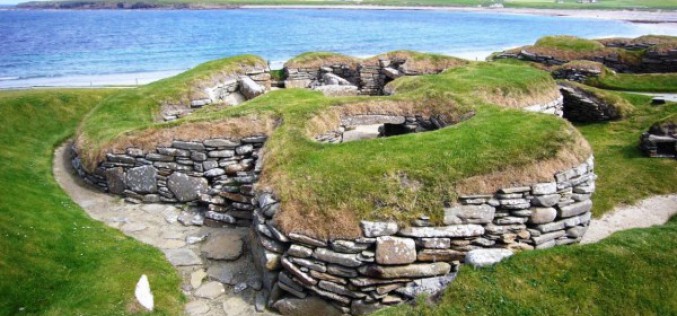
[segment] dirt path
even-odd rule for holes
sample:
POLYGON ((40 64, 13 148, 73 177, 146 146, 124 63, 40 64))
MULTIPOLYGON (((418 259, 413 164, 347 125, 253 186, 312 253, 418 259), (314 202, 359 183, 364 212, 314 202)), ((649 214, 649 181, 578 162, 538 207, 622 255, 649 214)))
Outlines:
MULTIPOLYGON (((181 287, 188 300, 185 314, 193 316, 274 315, 267 312, 256 312, 263 307, 263 292, 261 292, 261 280, 251 268, 252 262, 249 252, 244 249, 247 245, 248 230, 243 228, 229 229, 204 227, 189 206, 162 204, 132 204, 124 202, 120 197, 109 195, 93 189, 76 176, 70 164, 66 144, 55 150, 53 165, 53 173, 56 180, 68 195, 92 217, 140 241, 160 249, 182 277, 183 281, 181 287)), ((134 291, 134 285, 130 285, 130 294, 134 291)), ((154 280, 150 280, 151 290, 154 280)))
POLYGON ((583 244, 593 243, 603 239, 618 231, 633 228, 649 227, 655 225, 660 225, 666 223, 672 215, 677 214, 677 194, 668 195, 654 196, 643 200, 633 205, 616 207, 613 211, 602 216, 602 218, 592 220, 589 228, 581 242, 583 244))

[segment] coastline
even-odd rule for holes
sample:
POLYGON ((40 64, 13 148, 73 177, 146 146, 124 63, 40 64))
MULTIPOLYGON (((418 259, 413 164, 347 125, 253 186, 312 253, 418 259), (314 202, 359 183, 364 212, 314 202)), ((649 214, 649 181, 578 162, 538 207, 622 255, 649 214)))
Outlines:
POLYGON ((528 8, 503 8, 469 7, 419 6, 387 6, 365 5, 242 5, 237 8, 244 9, 320 9, 351 10, 413 10, 446 11, 507 14, 524 15, 555 16, 565 17, 605 19, 617 20, 635 23, 677 23, 677 10, 668 11, 662 10, 642 10, 588 9, 550 9, 528 8))

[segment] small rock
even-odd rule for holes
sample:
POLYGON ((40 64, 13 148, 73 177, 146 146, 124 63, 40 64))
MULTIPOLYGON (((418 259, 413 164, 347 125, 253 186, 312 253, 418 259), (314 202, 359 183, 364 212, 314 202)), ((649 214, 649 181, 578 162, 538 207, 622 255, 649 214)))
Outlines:
POLYGON ((205 314, 209 312, 210 308, 208 304, 206 302, 202 301, 194 301, 187 303, 185 307, 185 313, 189 316, 200 316, 205 314))
POLYGON ((253 314, 251 310, 250 305, 240 297, 236 296, 229 298, 223 302, 223 310, 227 316, 247 316, 253 314))
POLYGON ((184 248, 179 248, 177 249, 169 249, 165 250, 165 254, 168 260, 172 265, 177 266, 182 266, 197 265, 202 264, 201 260, 192 250, 184 248))
POLYGON ((222 283, 216 281, 212 281, 204 284, 197 289, 193 294, 197 297, 208 299, 214 299, 225 293, 225 289, 222 283))
POLYGON ((241 292, 248 288, 248 287, 247 283, 242 282, 237 284, 236 284, 233 289, 234 292, 237 293, 241 292))
POLYGON ((267 301, 267 298, 264 292, 261 291, 256 293, 255 298, 255 310, 258 312, 264 312, 267 301))
POLYGON ((205 235, 191 236, 186 237, 186 243, 191 244, 189 245, 200 243, 204 241, 207 237, 206 233, 205 235))
POLYGON ((200 269, 191 273, 190 283, 193 288, 195 289, 199 288, 202 283, 203 279, 207 276, 207 273, 203 270, 205 269, 200 269))

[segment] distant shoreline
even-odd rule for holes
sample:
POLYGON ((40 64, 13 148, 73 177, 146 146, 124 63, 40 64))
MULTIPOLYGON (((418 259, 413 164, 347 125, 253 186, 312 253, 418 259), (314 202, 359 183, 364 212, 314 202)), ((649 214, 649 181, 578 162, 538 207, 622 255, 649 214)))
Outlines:
POLYGON ((28 2, 14 7, 6 7, 2 9, 19 10, 225 10, 248 9, 278 9, 282 10, 297 9, 328 10, 412 10, 445 11, 510 14, 550 16, 559 16, 618 20, 635 23, 677 23, 677 10, 643 9, 573 9, 517 8, 464 7, 460 6, 398 6, 376 5, 206 5, 192 6, 188 4, 185 7, 181 6, 124 8, 96 7, 75 7, 71 8, 41 7, 39 3, 32 5, 28 2))

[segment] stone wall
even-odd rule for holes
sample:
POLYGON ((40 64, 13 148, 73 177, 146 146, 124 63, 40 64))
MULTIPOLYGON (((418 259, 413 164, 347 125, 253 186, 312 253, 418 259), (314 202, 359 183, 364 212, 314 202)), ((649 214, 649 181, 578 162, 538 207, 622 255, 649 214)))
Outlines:
POLYGON ((324 240, 296 233, 283 233, 275 225, 274 216, 281 209, 278 200, 271 192, 257 192, 252 228, 258 242, 252 245, 258 268, 263 270, 264 287, 269 306, 286 309, 307 299, 318 297, 331 303, 335 314, 348 313, 354 315, 366 314, 382 307, 407 301, 422 293, 434 295, 443 290, 454 278, 458 267, 469 251, 485 248, 495 248, 499 251, 540 249, 579 242, 586 231, 591 217, 591 195, 595 189, 594 161, 592 157, 581 165, 558 173, 548 182, 516 187, 508 187, 491 194, 461 196, 459 202, 444 208, 444 226, 432 226, 428 217, 421 217, 405 226, 393 222, 361 221, 362 236, 354 239, 324 240))
MULTIPOLYGON (((326 143, 339 143, 358 140, 412 133, 436 130, 458 122, 448 122, 443 118, 436 116, 432 116, 426 117, 418 115, 414 116, 406 116, 374 114, 368 115, 359 115, 343 116, 341 119, 341 125, 335 129, 315 136, 315 140, 326 143)), ((466 119, 474 115, 474 113, 470 113, 461 118, 461 121, 466 119)))
POLYGON ((530 105, 521 109, 532 112, 536 112, 540 113, 551 114, 562 117, 563 113, 563 109, 564 99, 561 93, 558 97, 551 101, 542 104, 530 105))
POLYGON ((417 71, 408 67, 406 58, 379 58, 361 62, 357 65, 339 64, 326 65, 321 67, 297 68, 292 68, 286 67, 283 69, 286 77, 285 84, 285 88, 315 88, 320 86, 333 85, 348 85, 357 87, 357 94, 364 95, 384 95, 383 89, 387 83, 402 76, 410 76, 419 75, 427 73, 438 73, 445 69, 433 69, 426 72, 417 71), (328 73, 331 79, 327 78, 328 73), (345 82, 335 82, 345 80, 345 82))
POLYGON ((668 122, 652 124, 648 131, 643 133, 640 138, 640 148, 647 156, 655 158, 677 158, 677 124, 668 121, 668 122))
POLYGON ((309 88, 326 84, 325 83, 324 75, 329 74, 335 75, 348 81, 352 85, 359 86, 360 83, 359 72, 356 65, 354 65, 343 63, 334 63, 336 64, 325 65, 318 67, 300 67, 296 68, 284 67, 283 69, 285 77, 286 78, 284 84, 286 88, 309 88))
POLYGON ((171 121, 192 113, 195 109, 212 104, 217 104, 231 106, 236 105, 260 95, 271 89, 271 77, 269 68, 261 69, 249 69, 238 75, 231 75, 218 80, 214 83, 202 88, 198 88, 199 91, 190 96, 190 100, 189 104, 183 104, 179 102, 167 102, 161 105, 161 118, 165 121, 171 121))
POLYGON ((93 173, 88 173, 83 167, 78 156, 76 148, 72 147, 73 158, 72 166, 85 181, 106 192, 124 196, 127 201, 133 203, 154 203, 158 202, 173 203, 191 203, 203 205, 202 212, 196 220, 207 224, 249 226, 251 222, 254 206, 252 202, 253 187, 261 170, 262 147, 266 140, 265 136, 237 139, 210 139, 202 141, 173 141, 169 146, 157 148, 149 152, 136 148, 127 148, 124 153, 107 154, 106 159, 96 167, 93 173))
POLYGON ((573 86, 561 84, 560 90, 564 98, 563 115, 567 120, 574 122, 594 122, 607 121, 620 118, 620 114, 615 105, 609 104, 603 100, 593 95, 573 86))
MULTIPOLYGON (((619 72, 640 73, 654 73, 677 72, 677 50, 657 51, 648 50, 637 64, 624 62, 616 53, 599 56, 587 57, 583 59, 601 63, 607 67, 619 72)), ((530 52, 526 50, 522 50, 519 52, 504 52, 499 54, 494 57, 495 59, 506 58, 512 58, 540 63, 547 65, 562 65, 571 61, 561 59, 548 55, 543 55, 530 52)))

